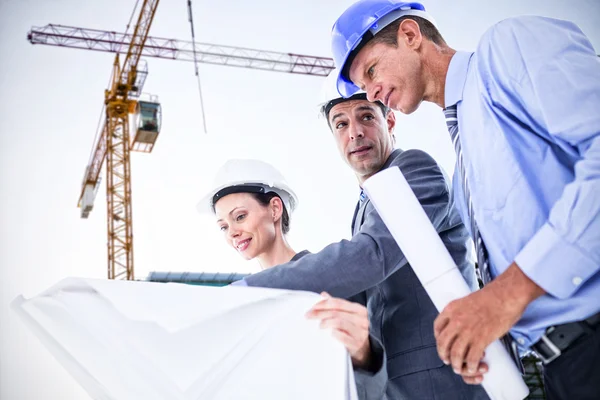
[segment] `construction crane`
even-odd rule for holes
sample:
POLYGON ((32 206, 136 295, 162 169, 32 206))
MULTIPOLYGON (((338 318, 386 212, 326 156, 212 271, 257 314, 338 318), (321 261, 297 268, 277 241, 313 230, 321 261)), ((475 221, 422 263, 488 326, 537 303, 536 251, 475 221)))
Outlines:
POLYGON ((147 73, 146 64, 140 62, 144 47, 158 4, 159 0, 144 0, 141 6, 138 18, 128 42, 119 53, 126 54, 122 66, 119 59, 121 54, 116 55, 109 87, 105 91, 105 119, 84 176, 78 205, 81 209, 81 217, 86 219, 93 207, 93 203, 100 181, 99 177, 101 169, 106 159, 106 178, 108 247, 108 278, 134 280, 130 160, 130 151, 150 152, 160 131, 160 104, 156 101, 139 101, 147 73), (130 115, 136 113, 138 120, 135 135, 130 135, 130 115))
MULTIPOLYGON (((202 63, 231 66, 325 77, 334 69, 334 62, 331 58, 267 51, 245 48, 193 42, 148 36, 142 51, 142 56, 149 57, 187 61, 194 62, 193 54, 195 49, 198 62, 202 63)), ((32 27, 27 36, 30 43, 91 50, 115 53, 126 53, 133 35, 122 33, 51 24, 42 27, 32 27)))
POLYGON ((134 279, 130 160, 130 151, 151 152, 160 131, 161 107, 156 98, 151 97, 149 102, 140 100, 141 91, 147 74, 146 64, 140 61, 141 56, 189 61, 193 61, 196 52, 196 62, 325 77, 335 66, 331 58, 284 53, 150 37, 148 33, 158 2, 148 0, 143 3, 139 17, 132 34, 122 33, 49 24, 43 27, 33 27, 28 33, 27 38, 31 43, 116 53, 111 82, 105 93, 106 120, 95 143, 93 152, 85 172, 78 204, 82 218, 87 218, 92 210, 100 182, 100 172, 105 159, 107 180, 108 279, 134 279), (134 112, 137 118, 135 133, 130 141, 129 117, 134 112), (119 54, 127 54, 122 68, 119 61, 119 54))

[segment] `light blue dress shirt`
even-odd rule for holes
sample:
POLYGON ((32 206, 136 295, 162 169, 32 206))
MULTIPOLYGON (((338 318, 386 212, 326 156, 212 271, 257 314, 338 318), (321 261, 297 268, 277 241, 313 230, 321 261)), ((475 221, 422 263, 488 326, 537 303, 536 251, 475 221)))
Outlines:
MULTIPOLYGON (((546 327, 586 318, 600 310, 600 62, 587 38, 574 23, 546 18, 528 16, 508 19, 493 26, 482 38, 475 53, 457 52, 451 60, 445 86, 445 106, 457 104, 459 129, 466 173, 469 183, 475 216, 490 257, 492 277, 499 276, 514 260, 525 274, 548 293, 532 302, 511 332, 524 349, 539 339, 546 327)), ((457 170, 454 176, 454 191, 463 221, 469 218, 457 170)))

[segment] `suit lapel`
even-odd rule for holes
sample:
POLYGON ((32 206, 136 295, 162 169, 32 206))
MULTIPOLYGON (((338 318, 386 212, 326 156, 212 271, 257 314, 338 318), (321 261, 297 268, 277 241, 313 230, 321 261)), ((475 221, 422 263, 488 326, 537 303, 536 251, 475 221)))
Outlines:
POLYGON ((366 208, 371 199, 367 198, 362 202, 358 202, 355 212, 354 217, 352 224, 352 235, 355 235, 360 229, 364 221, 364 219, 366 208))

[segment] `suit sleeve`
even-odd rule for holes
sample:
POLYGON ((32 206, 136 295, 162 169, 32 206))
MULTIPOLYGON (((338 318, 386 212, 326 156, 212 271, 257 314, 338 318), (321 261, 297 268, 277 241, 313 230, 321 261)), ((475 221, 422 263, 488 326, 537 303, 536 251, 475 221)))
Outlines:
MULTIPOLYGON (((376 339, 373 335, 369 335, 372 360, 372 367, 370 371, 354 368, 354 376, 359 400, 380 400, 384 399, 388 379, 387 370, 387 359, 384 347, 380 341, 376 339)), ((367 299, 366 292, 362 292, 345 299, 367 307, 367 299)))
MULTIPOLYGON (((249 286, 254 286, 319 292, 326 291, 333 296, 346 298, 378 284, 407 263, 404 256, 373 206, 369 204, 365 212, 365 221, 360 230, 351 240, 344 240, 328 245, 320 252, 307 255, 296 261, 277 266, 245 278, 245 282, 249 286)), ((441 230, 449 212, 450 195, 448 186, 442 171, 435 161, 427 154, 418 150, 409 150, 399 154, 392 162, 390 168, 399 167, 435 228, 441 230)))
POLYGON ((366 371, 361 369, 354 369, 355 379, 358 397, 361 400, 380 400, 384 398, 388 377, 386 365, 386 356, 384 347, 378 340, 371 335, 369 339, 370 341, 372 356, 374 360, 375 372, 366 371))

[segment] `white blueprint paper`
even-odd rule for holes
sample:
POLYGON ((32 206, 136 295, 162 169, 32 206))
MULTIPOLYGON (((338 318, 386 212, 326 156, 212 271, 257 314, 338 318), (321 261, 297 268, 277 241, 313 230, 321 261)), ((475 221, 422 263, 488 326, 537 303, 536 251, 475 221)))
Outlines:
MULTIPOLYGON (((363 186, 373 204, 438 310, 442 311, 450 301, 469 295, 470 291, 468 286, 406 180, 398 168, 388 168, 376 174, 367 180, 363 186)), ((522 400, 528 395, 529 391, 512 359, 498 340, 486 347, 486 356, 483 360, 489 365, 489 371, 484 376, 482 385, 492 400, 522 400)))
POLYGON ((69 278, 60 282, 45 292, 28 300, 18 297, 11 306, 53 354, 94 399, 196 400, 249 399, 325 399, 340 400, 357 399, 351 362, 345 348, 332 337, 329 331, 320 329, 317 321, 305 319, 304 315, 321 297, 307 292, 243 287, 228 287, 222 288, 143 282, 96 280, 69 278))

